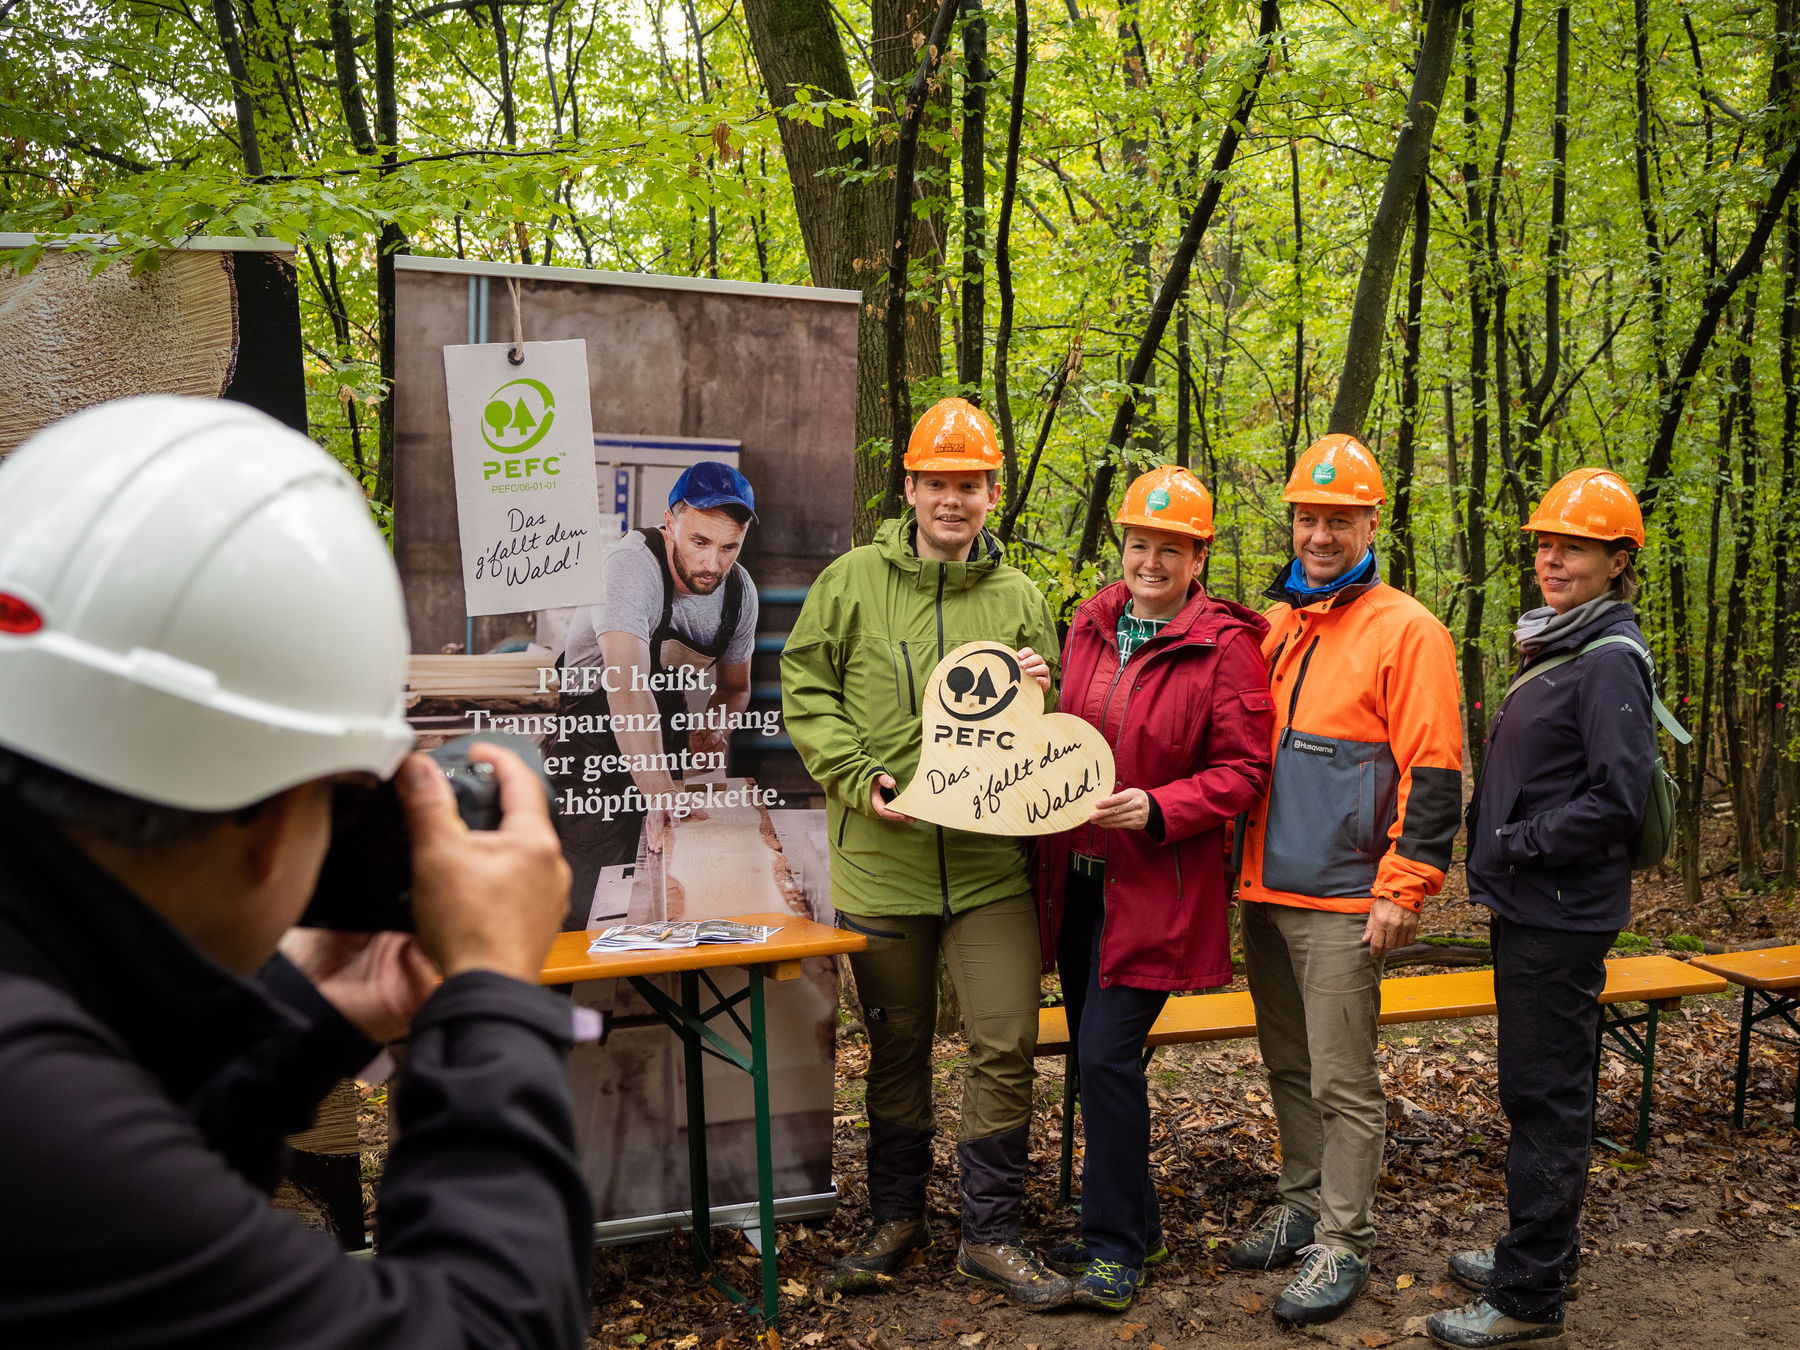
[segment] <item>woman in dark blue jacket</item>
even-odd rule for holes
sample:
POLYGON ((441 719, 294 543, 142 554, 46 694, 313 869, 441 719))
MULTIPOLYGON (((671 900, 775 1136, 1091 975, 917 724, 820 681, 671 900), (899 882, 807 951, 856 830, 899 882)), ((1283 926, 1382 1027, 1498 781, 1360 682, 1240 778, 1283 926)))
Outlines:
POLYGON ((1508 1162, 1509 1230, 1493 1250, 1459 1252, 1450 1259, 1451 1275, 1483 1296, 1465 1307, 1432 1315, 1426 1329, 1443 1346, 1486 1347, 1562 1341, 1564 1295, 1576 1287, 1579 1218, 1586 1182, 1594 1104, 1599 1008, 1607 951, 1630 918, 1629 841, 1643 817, 1656 765, 1652 685, 1645 642, 1630 602, 1639 589, 1631 552, 1645 543, 1641 513, 1631 490, 1611 471, 1589 468, 1573 471, 1549 490, 1526 529, 1537 533, 1535 570, 1546 605, 1522 615, 1515 632, 1520 676, 1496 715, 1467 817, 1469 898, 1490 908, 1499 1030, 1498 1091, 1511 1128, 1508 1162))

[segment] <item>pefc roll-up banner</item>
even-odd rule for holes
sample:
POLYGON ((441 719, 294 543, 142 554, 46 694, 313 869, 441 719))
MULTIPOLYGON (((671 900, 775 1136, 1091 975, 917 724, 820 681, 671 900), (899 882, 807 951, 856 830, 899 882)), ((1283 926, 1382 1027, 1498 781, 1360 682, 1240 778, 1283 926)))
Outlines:
POLYGON ((602 540, 588 394, 587 348, 584 340, 524 343, 516 352, 508 343, 443 348, 467 615, 473 616, 578 605, 600 587, 602 540))
MULTIPOLYGON (((857 303, 856 293, 413 257, 397 258, 396 447, 393 535, 414 643, 409 714, 425 745, 490 728, 536 738, 550 770, 572 883, 569 929, 783 911, 831 923, 823 801, 792 749, 780 716, 780 647, 815 576, 851 543, 857 303), (514 336, 523 337, 523 365, 507 360, 514 336)), ((580 1154, 604 1241, 665 1234, 688 1207, 686 1090, 679 1041, 662 1025, 621 1026, 604 1045, 577 1047, 570 1060, 580 1154)), ((797 1216, 830 1210, 836 974, 830 961, 813 960, 799 979, 766 985, 777 1214, 797 1216)), ((757 1156, 748 1078, 708 1059, 706 1095, 714 1220, 733 1224, 754 1213, 757 1156)), ((595 981, 574 987, 575 1000, 632 1019, 650 1011, 627 984, 595 981)), ((727 997, 745 983, 742 974, 714 976, 727 997)))

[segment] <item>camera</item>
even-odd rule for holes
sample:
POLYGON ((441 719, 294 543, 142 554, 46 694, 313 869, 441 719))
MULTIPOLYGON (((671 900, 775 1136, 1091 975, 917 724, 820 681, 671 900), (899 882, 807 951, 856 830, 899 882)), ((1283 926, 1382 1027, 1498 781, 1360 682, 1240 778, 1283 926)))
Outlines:
MULTIPOLYGON (((411 842, 396 786, 391 779, 370 789, 346 787, 333 800, 333 837, 312 898, 300 921, 300 926, 356 932, 413 931, 411 842)), ((448 743, 425 753, 438 765, 454 794, 459 815, 470 830, 497 830, 502 818, 498 780, 490 763, 470 759, 469 748, 480 741, 510 749, 535 771, 553 814, 556 805, 539 749, 528 739, 497 733, 478 733, 448 743)))

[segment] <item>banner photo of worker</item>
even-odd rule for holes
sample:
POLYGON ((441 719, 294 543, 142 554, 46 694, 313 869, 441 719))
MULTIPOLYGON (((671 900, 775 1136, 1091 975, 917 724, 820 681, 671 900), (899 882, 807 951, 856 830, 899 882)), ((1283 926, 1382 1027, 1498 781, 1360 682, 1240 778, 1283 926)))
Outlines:
MULTIPOLYGON (((413 639, 408 714, 425 747, 480 730, 527 736, 543 753, 572 882, 567 930, 785 914, 831 924, 824 799, 795 754, 781 721, 779 650, 816 575, 851 542, 856 310, 854 293, 409 257, 397 260, 396 437, 393 538, 413 639)), ((689 1208, 684 1071, 679 1040, 661 1025, 631 1025, 651 1010, 624 980, 576 983, 572 997, 626 1022, 604 1045, 579 1047, 570 1059, 581 1153, 602 1240, 626 1241, 665 1231, 689 1208)), ((776 1209, 782 1217, 826 1213, 835 1203, 830 1149, 837 972, 829 959, 810 960, 798 979, 766 985, 776 1209)), ((705 1087, 714 1222, 742 1223, 757 1197, 753 1101, 748 1077, 709 1060, 705 1087)), ((745 985, 735 970, 713 976, 726 997, 745 985)))

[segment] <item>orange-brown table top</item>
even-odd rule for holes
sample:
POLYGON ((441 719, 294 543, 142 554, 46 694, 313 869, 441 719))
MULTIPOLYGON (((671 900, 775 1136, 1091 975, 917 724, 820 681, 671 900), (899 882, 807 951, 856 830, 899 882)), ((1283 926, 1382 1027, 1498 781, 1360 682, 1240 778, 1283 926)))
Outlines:
POLYGON ((724 916, 728 921, 781 928, 760 944, 703 944, 689 948, 654 951, 612 951, 590 956, 588 947, 595 935, 587 932, 565 932, 555 939, 539 976, 542 984, 556 984, 724 967, 772 966, 774 979, 792 978, 798 974, 798 962, 807 957, 836 955, 866 949, 867 938, 785 912, 724 916))
POLYGON ((1782 990, 1800 987, 1800 945, 1698 957, 1692 963, 1724 977, 1733 983, 1762 990, 1782 990))

